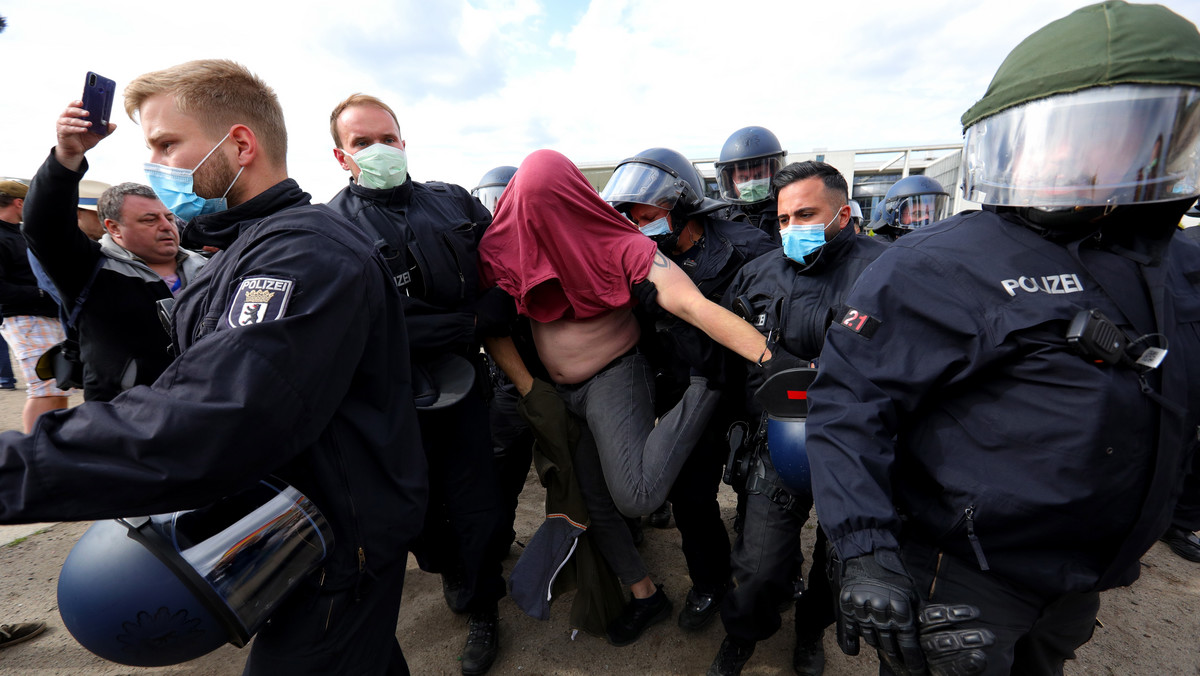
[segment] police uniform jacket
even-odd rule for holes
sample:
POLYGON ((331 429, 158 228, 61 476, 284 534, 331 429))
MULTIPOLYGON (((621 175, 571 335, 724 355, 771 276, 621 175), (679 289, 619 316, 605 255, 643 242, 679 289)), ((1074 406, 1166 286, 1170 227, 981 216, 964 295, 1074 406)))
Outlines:
MULTIPOLYGON (((22 230, 26 241, 61 295, 66 316, 73 316, 84 367, 84 397, 88 400, 109 401, 129 385, 153 383, 171 361, 170 339, 158 315, 157 301, 173 297, 167 283, 143 261, 126 250, 105 234, 99 243, 92 241, 77 226, 78 185, 87 170, 86 162, 77 173, 62 166, 51 153, 31 183, 24 210, 26 218, 22 230), (80 297, 86 287, 86 303, 80 297)), ((176 256, 178 277, 186 286, 206 260, 201 256, 181 248, 176 256)))
POLYGON ((1131 583, 1138 575, 1138 560, 1166 528, 1196 446, 1200 410, 1200 249, 1176 236, 1168 242, 1159 265, 1143 265, 1092 237, 1056 242, 1042 237, 1013 213, 964 213, 897 240, 864 272, 827 335, 817 379, 809 393, 808 444, 818 516, 843 560, 912 541, 942 550, 1046 595, 1105 589, 1131 583), (1131 337, 1159 333, 1142 344, 1170 348, 1164 362, 1141 381, 1135 369, 1102 365, 1072 352, 1065 335, 1078 312, 1097 308, 1131 337))
POLYGON ((387 242, 386 252, 396 283, 403 293, 411 348, 415 355, 451 349, 465 356, 478 353, 476 306, 478 286, 477 257, 478 244, 492 217, 487 209, 460 186, 438 182, 418 183, 410 178, 394 189, 377 190, 363 187, 352 181, 328 203, 330 207, 365 229, 368 235, 387 242))
MULTIPOLYGON (((705 218, 705 233, 703 239, 693 246, 700 247, 694 259, 684 262, 681 266, 707 300, 719 303, 726 289, 742 266, 777 247, 765 233, 745 223, 705 218)), ((722 349, 701 330, 674 316, 663 311, 653 315, 653 334, 657 336, 657 344, 649 347, 652 361, 665 366, 674 381, 686 386, 690 368, 703 368, 710 377, 715 377, 714 364, 722 360, 722 349)), ((643 316, 643 324, 652 318, 643 316)))
MULTIPOLYGON (((721 303, 727 308, 733 309, 735 299, 741 298, 751 314, 750 321, 763 335, 771 335, 784 350, 806 360, 816 360, 820 354, 827 330, 862 271, 888 247, 868 237, 856 234, 848 225, 804 262, 797 262, 784 255, 782 248, 761 256, 742 268, 728 288, 721 303)), ((758 410, 751 395, 762 383, 762 369, 750 368, 747 381, 747 403, 750 410, 758 410)))
POLYGON ((420 447, 405 350, 406 333, 400 302, 387 267, 370 238, 326 207, 309 205, 310 198, 290 179, 227 211, 198 217, 188 225, 222 248, 177 299, 173 336, 180 355, 153 385, 133 387, 109 402, 91 402, 41 417, 31 437, 9 432, 0 435, 0 522, 28 522, 91 519, 159 513, 202 506, 273 474, 299 489, 319 507, 334 529, 335 545, 320 578, 327 589, 349 588, 364 577, 404 561, 408 544, 422 524, 427 492, 425 457, 420 447))
POLYGON ((0 313, 3 317, 18 316, 34 316, 57 317, 58 307, 51 297, 38 287, 26 254, 27 249, 26 244, 20 233, 20 225, 0 220, 0 313))

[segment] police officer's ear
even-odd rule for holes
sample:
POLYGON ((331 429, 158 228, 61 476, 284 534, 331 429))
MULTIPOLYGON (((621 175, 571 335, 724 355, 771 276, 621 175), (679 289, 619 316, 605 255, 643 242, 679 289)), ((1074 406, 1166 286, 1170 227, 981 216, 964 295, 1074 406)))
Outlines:
POLYGON ((231 139, 236 145, 236 153, 235 164, 239 167, 247 167, 260 157, 262 150, 255 134, 250 128, 242 124, 236 124, 231 127, 229 134, 231 139))

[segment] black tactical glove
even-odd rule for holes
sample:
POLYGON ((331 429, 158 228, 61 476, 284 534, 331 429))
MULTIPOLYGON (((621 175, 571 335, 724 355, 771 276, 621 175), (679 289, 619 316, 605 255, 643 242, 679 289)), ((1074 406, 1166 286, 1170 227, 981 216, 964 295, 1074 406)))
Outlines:
POLYGON ((843 568, 839 598, 839 641, 842 651, 848 655, 857 655, 860 649, 859 640, 860 635, 870 645, 880 651, 881 659, 912 674, 920 674, 925 672, 925 660, 918 638, 918 598, 913 584, 895 551, 880 549, 869 555, 859 556, 846 561, 843 568))
POLYGON ((995 644, 995 636, 990 630, 981 628, 973 629, 956 629, 957 625, 977 619, 980 614, 978 608, 968 605, 929 604, 922 609, 919 616, 920 630, 920 642, 926 658, 930 672, 938 676, 974 676, 985 671, 987 664, 986 656, 981 648, 995 644))
POLYGON ((770 359, 762 363, 762 367, 765 371, 764 376, 764 380, 768 379, 778 373, 789 369, 801 367, 808 367, 810 362, 802 359, 788 352, 781 347, 774 341, 768 341, 767 346, 772 355, 770 359))

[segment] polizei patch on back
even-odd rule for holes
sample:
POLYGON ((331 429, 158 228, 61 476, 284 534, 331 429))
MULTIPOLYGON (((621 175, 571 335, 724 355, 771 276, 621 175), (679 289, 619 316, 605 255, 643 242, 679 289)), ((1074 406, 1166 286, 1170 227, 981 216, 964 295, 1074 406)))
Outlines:
POLYGON ((234 295, 227 318, 229 326, 235 328, 276 320, 284 316, 294 284, 293 280, 270 277, 249 277, 241 281, 234 295))

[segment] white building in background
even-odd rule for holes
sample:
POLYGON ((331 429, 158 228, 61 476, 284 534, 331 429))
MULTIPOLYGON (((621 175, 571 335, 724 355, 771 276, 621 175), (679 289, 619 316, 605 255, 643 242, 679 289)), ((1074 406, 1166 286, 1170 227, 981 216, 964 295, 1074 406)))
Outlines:
MULTIPOLYGON (((910 175, 924 174, 939 182, 952 196, 951 213, 979 208, 979 204, 965 200, 961 190, 961 143, 850 150, 829 150, 821 149, 805 152, 789 152, 786 158, 787 163, 810 160, 823 161, 836 167, 846 178, 851 187, 851 198, 859 202, 865 217, 869 221, 872 208, 882 200, 888 189, 897 181, 910 175)), ((596 189, 601 190, 614 170, 617 162, 580 163, 580 169, 596 189)), ((706 188, 710 196, 718 197, 715 175, 716 158, 706 157, 691 160, 708 183, 706 188)))

